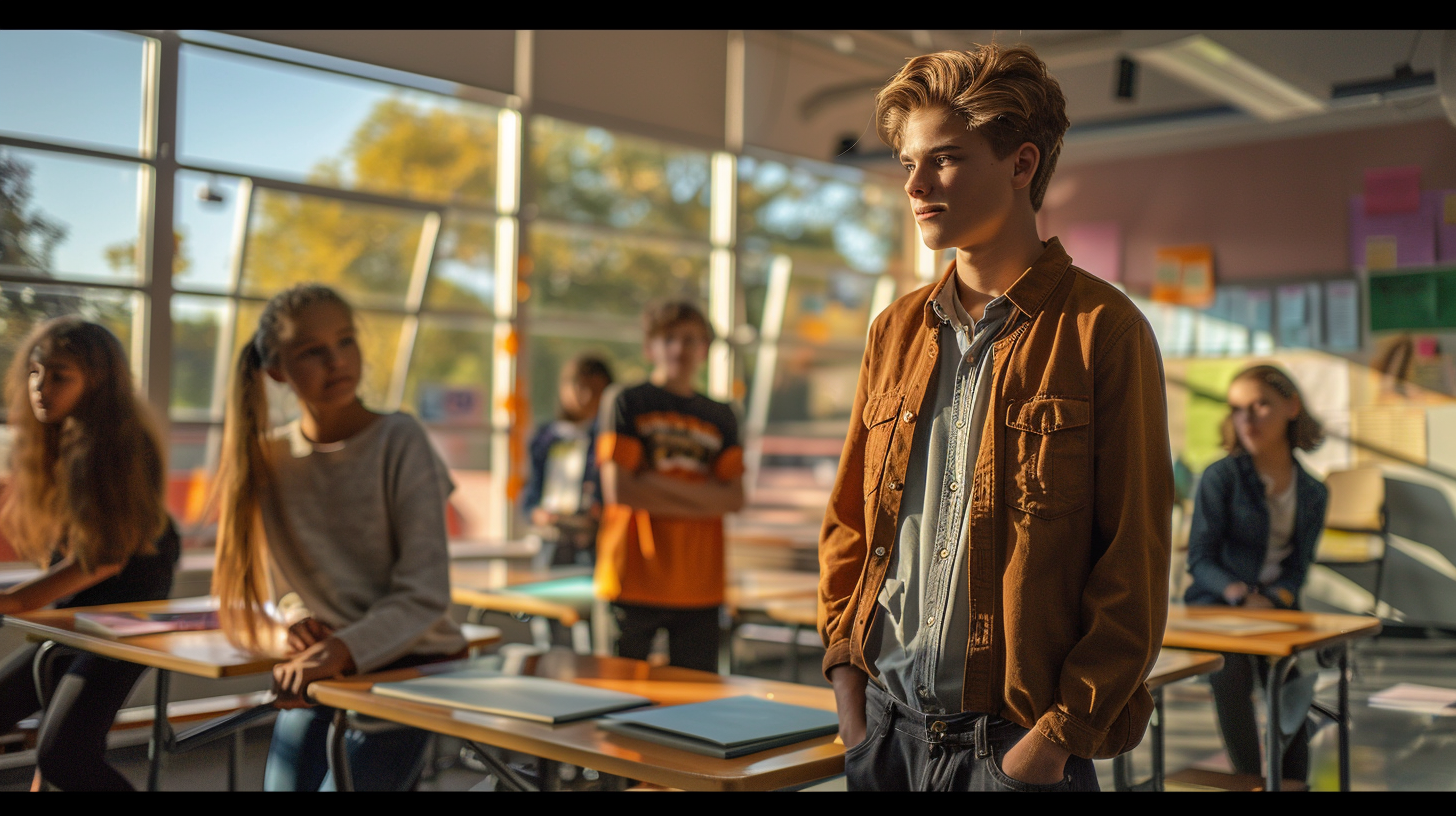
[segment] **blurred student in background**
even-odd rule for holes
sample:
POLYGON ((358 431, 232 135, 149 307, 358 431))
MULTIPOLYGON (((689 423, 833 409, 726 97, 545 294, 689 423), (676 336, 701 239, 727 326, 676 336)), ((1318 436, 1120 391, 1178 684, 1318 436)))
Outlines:
POLYGON ((547 535, 549 546, 555 547, 550 564, 594 564, 595 539, 601 514, 600 476, 594 453, 598 427, 598 416, 603 394, 613 381, 611 369, 605 360, 595 354, 585 353, 571 359, 562 370, 559 381, 559 409, 557 419, 539 426, 529 445, 531 468, 522 503, 532 525, 547 535))
MULTIPOLYGON (((0 525, 19 553, 49 568, 40 576, 0 592, 0 614, 18 614, 54 604, 59 608, 160 600, 168 598, 181 546, 163 503, 164 456, 147 408, 134 392, 127 352, 107 328, 75 317, 61 317, 40 324, 20 346, 5 383, 6 419, 13 431, 10 468, 11 478, 0 525)), ((37 746, 37 765, 45 781, 64 790, 132 790, 130 782, 105 762, 106 738, 115 716, 146 667, 57 646, 59 679, 43 712, 37 746)), ((41 644, 20 648, 0 669, 0 734, 42 708, 32 667, 41 644)))
MULTIPOLYGON (((1299 609, 1299 596, 1324 525, 1328 492, 1294 457, 1294 449, 1313 450, 1324 440, 1321 425, 1308 412, 1298 387, 1286 373, 1271 365, 1255 365, 1240 372, 1230 384, 1227 399, 1231 411, 1222 426, 1223 445, 1229 455, 1206 468, 1199 482, 1190 532, 1188 563, 1193 580, 1184 599, 1189 605, 1229 605, 1256 608, 1299 609)), ((1222 735, 1235 772, 1260 775, 1260 750, 1252 695, 1255 679, 1264 685, 1268 667, 1267 659, 1241 654, 1225 654, 1224 668, 1210 676, 1222 735)), ((1308 733, 1303 730, 1286 752, 1282 767, 1283 779, 1306 780, 1308 766, 1308 733)))
POLYGON ((671 665, 716 672, 721 629, 719 619, 725 584, 723 516, 744 506, 743 459, 736 418, 730 406, 696 392, 695 383, 714 334, 703 312, 691 302, 675 301, 654 305, 644 312, 645 352, 652 367, 649 381, 620 391, 603 409, 602 429, 597 446, 605 505, 599 534, 595 586, 597 597, 611 602, 620 633, 618 655, 646 660, 657 630, 667 629, 671 665))

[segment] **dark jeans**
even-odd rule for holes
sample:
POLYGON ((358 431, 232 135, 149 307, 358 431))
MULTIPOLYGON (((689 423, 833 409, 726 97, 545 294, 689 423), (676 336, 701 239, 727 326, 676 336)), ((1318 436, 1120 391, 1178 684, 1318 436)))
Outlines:
POLYGON ((847 788, 851 791, 885 790, 902 791, 1003 791, 1022 792, 1100 790, 1092 760, 1074 756, 1068 758, 1064 780, 1050 785, 1031 784, 1012 779, 1000 769, 1004 754, 1029 732, 1026 728, 996 716, 969 712, 950 715, 924 715, 897 701, 871 680, 866 691, 866 738, 845 753, 847 788))
MULTIPOLYGON (((37 745, 37 765, 45 781, 63 790, 124 791, 134 790, 128 780, 105 762, 106 739, 116 715, 146 667, 113 660, 56 645, 55 670, 63 673, 42 716, 37 745)), ((17 723, 41 710, 32 673, 33 660, 41 645, 37 644, 18 650, 0 669, 0 733, 11 731, 17 723)))
POLYGON ((620 632, 617 649, 619 656, 644 660, 649 656, 654 636, 659 629, 667 629, 670 665, 717 673, 718 669, 720 635, 719 607, 684 609, 613 603, 612 608, 620 632))
MULTIPOLYGON (((327 758, 327 739, 335 708, 318 707, 282 710, 276 719, 265 769, 264 789, 268 791, 334 791, 335 787, 327 758)), ((345 735, 345 745, 354 788, 359 791, 405 791, 411 789, 422 772, 429 733, 414 728, 401 727, 377 733, 364 733, 351 729, 345 735)))
MULTIPOLYGON (((1241 774, 1263 775, 1260 748, 1260 740, 1252 695, 1256 680, 1260 687, 1266 686, 1269 662, 1266 658, 1242 654, 1224 653, 1225 666, 1210 676, 1221 733, 1234 770, 1241 774)), ((1309 758, 1309 738, 1307 729, 1302 729, 1286 750, 1282 765, 1282 778, 1307 782, 1309 758)), ((1287 676, 1290 681, 1299 676, 1298 668, 1292 668, 1287 676)))

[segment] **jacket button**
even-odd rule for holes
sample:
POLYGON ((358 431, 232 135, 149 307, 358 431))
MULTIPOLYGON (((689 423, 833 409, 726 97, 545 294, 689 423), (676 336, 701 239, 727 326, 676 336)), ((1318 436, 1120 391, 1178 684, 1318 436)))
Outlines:
POLYGON ((904 422, 909 423, 913 421, 915 417, 914 413, 912 411, 906 410, 903 415, 902 418, 904 422))
POLYGON ((898 491, 904 487, 903 482, 895 481, 891 480, 888 485, 891 490, 898 491))
POLYGON ((877 557, 884 557, 886 553, 886 549, 883 547, 876 547, 873 554, 877 557))

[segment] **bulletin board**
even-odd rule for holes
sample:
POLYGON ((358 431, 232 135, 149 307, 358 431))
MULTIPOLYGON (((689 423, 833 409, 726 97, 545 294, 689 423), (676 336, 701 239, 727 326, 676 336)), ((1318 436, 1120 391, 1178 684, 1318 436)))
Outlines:
POLYGON ((1369 305, 1370 327, 1372 331, 1456 328, 1456 267, 1401 274, 1372 275, 1369 280, 1369 305))

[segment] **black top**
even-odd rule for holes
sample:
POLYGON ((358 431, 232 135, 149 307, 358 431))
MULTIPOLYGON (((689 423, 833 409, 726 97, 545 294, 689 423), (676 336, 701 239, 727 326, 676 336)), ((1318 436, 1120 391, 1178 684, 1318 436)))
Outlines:
MULTIPOLYGON (((1188 567, 1194 580, 1185 593, 1186 604, 1227 604, 1222 591, 1237 580, 1252 586, 1257 583, 1267 554, 1270 520, 1264 486, 1248 454, 1237 454, 1215 462, 1204 471, 1198 486, 1189 540, 1188 567)), ((1293 552, 1282 561, 1280 576, 1268 585, 1272 589, 1286 589, 1296 599, 1291 608, 1299 608, 1298 598, 1324 524, 1329 490, 1295 462, 1295 519, 1290 538, 1293 552)), ((1271 595, 1270 600, 1281 606, 1279 599, 1271 595)))
MULTIPOLYGON (((169 517, 166 527, 155 543, 155 555, 135 554, 118 574, 56 602, 55 608, 65 608, 160 600, 168 598, 172 588, 175 567, 180 557, 180 540, 174 524, 169 517)), ((51 563, 59 561, 61 557, 57 554, 51 563)))

